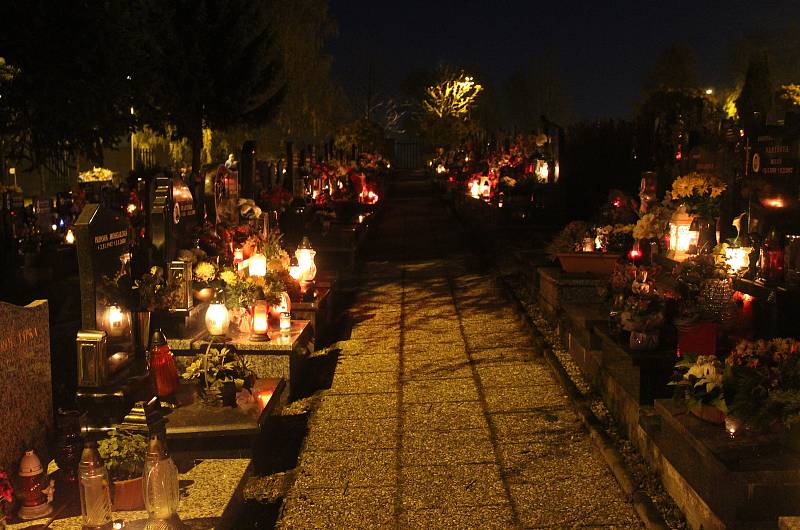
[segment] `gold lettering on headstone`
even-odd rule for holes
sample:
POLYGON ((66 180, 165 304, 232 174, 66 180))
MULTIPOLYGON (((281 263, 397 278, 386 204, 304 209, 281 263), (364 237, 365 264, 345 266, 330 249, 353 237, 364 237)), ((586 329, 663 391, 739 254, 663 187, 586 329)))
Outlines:
POLYGON ((25 328, 23 329, 14 331, 4 337, 0 337, 0 351, 6 352, 10 350, 13 345, 27 343, 39 338, 39 330, 36 328, 25 328))

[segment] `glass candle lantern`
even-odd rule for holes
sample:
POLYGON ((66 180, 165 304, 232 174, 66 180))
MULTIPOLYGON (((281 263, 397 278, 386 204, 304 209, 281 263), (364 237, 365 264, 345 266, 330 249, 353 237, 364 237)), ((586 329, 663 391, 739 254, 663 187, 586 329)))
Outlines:
POLYGON ((265 277, 267 270, 267 260, 265 255, 258 253, 254 253, 249 259, 249 275, 253 277, 265 277))
POLYGON ((269 307, 266 300, 256 300, 252 308, 253 325, 252 326, 252 340, 258 340, 260 341, 268 339, 269 325, 269 307))
POLYGON ((761 251, 761 276, 767 281, 771 283, 779 283, 783 281, 784 275, 784 267, 785 251, 782 239, 779 233, 774 229, 772 229, 763 244, 761 251))
POLYGON ((210 335, 216 337, 222 337, 226 335, 230 323, 229 314, 221 292, 217 292, 206 312, 205 319, 206 326, 210 335))
POLYGON ((316 275, 317 269, 314 260, 315 253, 308 238, 304 237, 300 244, 299 244, 295 253, 298 261, 298 266, 300 270, 300 281, 309 282, 313 281, 316 275))
POLYGON ((690 254, 694 253, 698 243, 699 233, 690 229, 694 218, 687 213, 685 207, 681 206, 672 216, 669 223, 669 250, 668 257, 676 261, 683 261, 687 259, 690 254))
POLYGON ((291 315, 288 311, 281 314, 280 321, 280 329, 283 334, 289 334, 291 331, 291 315))
POLYGON ((118 305, 113 304, 106 309, 106 330, 111 337, 118 337, 123 336, 130 327, 130 319, 129 314, 118 305))

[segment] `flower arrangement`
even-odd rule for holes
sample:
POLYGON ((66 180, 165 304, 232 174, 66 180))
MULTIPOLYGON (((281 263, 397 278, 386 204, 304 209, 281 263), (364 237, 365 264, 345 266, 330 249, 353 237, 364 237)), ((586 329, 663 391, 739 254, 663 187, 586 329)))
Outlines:
POLYGON ((667 228, 667 222, 664 218, 663 214, 663 210, 656 210, 645 214, 637 221, 632 230, 633 237, 637 240, 648 239, 660 239, 666 234, 667 228))
POLYGON ((226 382, 234 382, 238 389, 252 387, 255 381, 255 376, 250 362, 238 354, 234 348, 229 346, 213 348, 210 343, 205 352, 197 355, 186 368, 182 376, 186 380, 197 380, 203 387, 207 399, 214 401, 218 400, 221 395, 222 387, 226 382))
POLYGON ((202 286, 208 286, 217 276, 217 268, 214 264, 207 261, 200 261, 193 267, 193 281, 202 286))
POLYGON ((592 226, 587 223, 582 221, 572 221, 563 228, 555 237, 546 248, 547 253, 554 258, 556 254, 574 252, 580 251, 582 241, 586 234, 590 232, 592 226))
POLYGON ((107 437, 98 441, 98 451, 109 474, 112 481, 121 481, 134 479, 142 476, 147 448, 147 439, 142 435, 116 430, 107 437))
POLYGON ((163 309, 169 309, 173 302, 177 291, 177 285, 168 282, 164 275, 164 270, 160 267, 154 265, 151 269, 133 282, 133 290, 135 298, 138 298, 138 307, 143 310, 152 311, 163 309))
POLYGON ((669 385, 676 387, 676 397, 683 398, 690 409, 696 407, 711 406, 724 413, 728 411, 724 396, 723 387, 724 366, 721 360, 714 356, 699 356, 692 354, 685 354, 679 362, 675 364, 676 373, 669 385))
POLYGON ((649 293, 642 292, 633 294, 625 300, 625 306, 620 316, 623 329, 633 332, 650 332, 655 331, 661 328, 665 322, 664 303, 663 297, 652 289, 649 293))
POLYGON ((78 174, 78 181, 83 183, 109 181, 113 179, 113 172, 109 169, 97 167, 93 167, 93 169, 78 174))
POLYGON ((697 215, 705 219, 712 219, 718 215, 720 195, 725 192, 727 185, 717 178, 695 172, 676 178, 668 195, 672 200, 685 204, 688 214, 697 215))
POLYGON ((785 338, 778 338, 773 340, 741 341, 726 359, 726 368, 723 384, 727 407, 731 414, 752 426, 762 428, 774 427, 777 423, 787 427, 800 421, 800 340, 785 338))
POLYGON ((717 257, 713 255, 700 254, 677 264, 672 271, 672 276, 675 282, 676 291, 679 296, 676 324, 689 324, 700 319, 711 321, 718 321, 727 317, 733 299, 726 301, 725 290, 716 289, 717 284, 728 283, 728 278, 726 266, 720 263, 717 257))
POLYGON ((7 509, 14 503, 14 489, 7 472, 4 471, 0 471, 0 522, 2 522, 6 514, 7 509))

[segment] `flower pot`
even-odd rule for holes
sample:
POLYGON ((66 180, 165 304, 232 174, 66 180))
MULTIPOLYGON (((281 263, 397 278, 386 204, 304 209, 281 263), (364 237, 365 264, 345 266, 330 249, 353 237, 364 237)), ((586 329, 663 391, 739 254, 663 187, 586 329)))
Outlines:
POLYGON ((659 344, 659 335, 658 331, 651 331, 645 332, 635 331, 631 331, 629 341, 629 349, 642 351, 653 350, 657 348, 659 344))
POLYGON ((193 295, 195 299, 199 302, 205 302, 210 301, 214 293, 214 289, 210 287, 206 287, 198 289, 193 289, 193 295))
POLYGON ((700 322, 689 325, 678 326, 678 354, 680 355, 693 353, 698 355, 707 356, 714 355, 716 351, 717 336, 719 325, 715 322, 700 322))
POLYGON ((114 510, 123 511, 137 510, 144 508, 143 489, 143 480, 141 476, 133 479, 113 482, 113 504, 114 510))
POLYGON ((725 421, 725 414, 717 408, 710 405, 702 404, 696 404, 688 407, 691 414, 704 421, 715 424, 723 424, 725 421))
POLYGON ((594 252, 586 252, 582 253, 562 253, 556 254, 563 270, 568 273, 591 273, 601 275, 610 275, 612 272, 617 261, 620 259, 621 255, 617 254, 594 252))

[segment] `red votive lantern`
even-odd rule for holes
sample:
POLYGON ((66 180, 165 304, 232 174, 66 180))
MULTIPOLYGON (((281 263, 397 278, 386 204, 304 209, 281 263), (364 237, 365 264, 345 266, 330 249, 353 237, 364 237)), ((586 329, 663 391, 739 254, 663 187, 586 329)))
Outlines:
POLYGON ((266 300, 256 300, 252 309, 253 322, 252 333, 252 340, 261 341, 268 340, 269 324, 269 307, 266 300))
POLYGON ((159 398, 166 398, 173 395, 177 389, 178 385, 178 377, 174 359, 162 330, 158 330, 152 334, 149 362, 150 372, 154 382, 156 394, 159 398))
POLYGON ((628 258, 634 262, 638 262, 642 257, 642 252, 639 244, 637 240, 634 244, 632 249, 628 253, 628 258))

